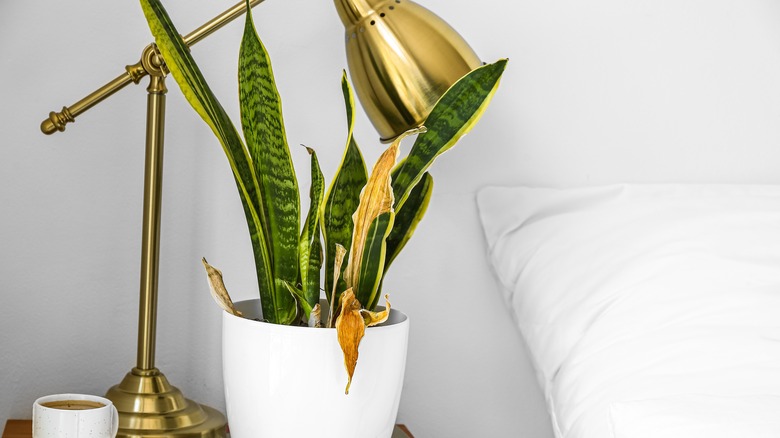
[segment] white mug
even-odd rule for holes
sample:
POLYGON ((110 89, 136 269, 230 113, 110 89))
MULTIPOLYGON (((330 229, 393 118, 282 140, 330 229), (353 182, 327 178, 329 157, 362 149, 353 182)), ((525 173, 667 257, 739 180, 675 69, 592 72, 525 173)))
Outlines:
POLYGON ((33 438, 114 438, 118 431, 118 412, 110 400, 98 396, 79 394, 61 394, 45 396, 37 399, 33 406, 33 438))

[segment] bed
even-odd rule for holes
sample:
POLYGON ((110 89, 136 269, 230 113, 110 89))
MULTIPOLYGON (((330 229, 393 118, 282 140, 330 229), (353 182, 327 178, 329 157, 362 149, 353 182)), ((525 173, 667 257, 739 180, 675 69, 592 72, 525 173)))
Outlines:
POLYGON ((635 185, 627 184, 568 189, 520 187, 486 187, 479 192, 477 202, 491 262, 517 326, 527 342, 538 380, 544 393, 556 438, 730 437, 780 437, 780 185, 699 185, 691 184, 635 185))

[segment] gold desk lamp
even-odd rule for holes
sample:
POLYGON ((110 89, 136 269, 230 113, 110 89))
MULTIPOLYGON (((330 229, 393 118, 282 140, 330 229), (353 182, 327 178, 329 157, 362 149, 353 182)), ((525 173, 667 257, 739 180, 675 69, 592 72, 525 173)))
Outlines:
MULTIPOLYGON (((140 62, 126 67, 124 73, 78 102, 57 112, 52 112, 40 125, 45 135, 65 130, 65 125, 87 110, 131 83, 139 83, 144 76, 150 76, 147 104, 146 145, 137 363, 119 384, 109 389, 106 395, 116 406, 120 414, 119 438, 192 437, 225 437, 226 418, 218 411, 186 399, 155 366, 157 290, 162 182, 165 99, 167 69, 155 44, 145 47, 140 62)), ((333 0, 346 30, 346 45, 349 70, 359 99, 383 141, 391 140, 410 128, 421 125, 439 97, 457 80, 480 64, 479 58, 463 39, 448 25, 433 13, 409 0, 333 0)), ((182 38, 189 47, 246 12, 246 3, 242 1, 182 38)), ((264 0, 249 0, 252 8, 264 0)))

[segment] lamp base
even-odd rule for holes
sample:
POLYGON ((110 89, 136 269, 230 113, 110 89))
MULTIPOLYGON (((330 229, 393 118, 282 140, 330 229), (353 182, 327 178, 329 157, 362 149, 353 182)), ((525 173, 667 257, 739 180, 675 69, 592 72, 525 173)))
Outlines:
POLYGON ((121 383, 109 389, 106 396, 116 407, 119 413, 119 431, 116 438, 226 438, 226 419, 223 414, 212 408, 200 405, 185 398, 179 389, 171 385, 163 374, 158 369, 144 370, 135 367, 125 377, 121 383))

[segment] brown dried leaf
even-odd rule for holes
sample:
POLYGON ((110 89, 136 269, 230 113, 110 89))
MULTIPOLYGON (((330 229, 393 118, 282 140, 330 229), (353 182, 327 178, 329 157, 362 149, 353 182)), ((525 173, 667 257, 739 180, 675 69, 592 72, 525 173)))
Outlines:
POLYGON ((314 327, 318 328, 322 327, 321 312, 321 307, 318 302, 311 310, 310 315, 308 322, 308 327, 314 327))
POLYGON ((349 394, 349 390, 354 373, 358 358, 358 348, 361 340, 364 335, 366 326, 360 311, 362 306, 355 297, 353 290, 351 288, 343 292, 340 299, 341 312, 337 319, 335 324, 339 343, 343 352, 344 358, 344 363, 348 376, 348 382, 345 390, 345 394, 349 394))
POLYGON ((243 317, 242 313, 236 309, 224 285, 222 272, 212 266, 203 257, 202 262, 206 270, 211 294, 216 303, 224 310, 236 316, 243 317))
POLYGON ((386 293, 385 297, 386 303, 385 310, 378 312, 373 312, 364 308, 360 312, 364 320, 366 326, 369 327, 384 323, 388 318, 390 313, 391 307, 389 300, 389 297, 386 293))

